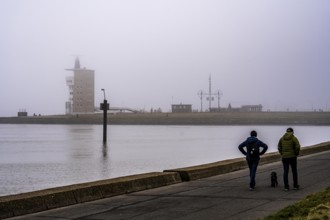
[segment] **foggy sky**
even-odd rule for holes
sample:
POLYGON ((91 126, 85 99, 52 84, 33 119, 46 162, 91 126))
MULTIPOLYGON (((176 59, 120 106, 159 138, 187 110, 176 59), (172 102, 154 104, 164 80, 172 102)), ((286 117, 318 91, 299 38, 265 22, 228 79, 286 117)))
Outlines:
MULTIPOLYGON (((75 58, 78 54, 82 67, 95 70, 95 106, 104 100, 101 88, 105 89, 107 98, 111 106, 150 110, 160 108, 164 111, 169 111, 171 104, 193 104, 193 109, 200 110, 200 100, 197 93, 201 91, 208 92, 209 75, 212 76, 212 92, 220 90, 223 94, 220 103, 221 107, 227 107, 229 103, 234 107, 251 104, 262 104, 265 110, 330 110, 330 0, 274 0, 270 1, 258 0, 247 1, 242 0, 80 0, 1 0, 0 4, 0 75, 0 116, 16 116, 18 109, 26 109, 29 114, 64 114, 69 92, 64 79, 72 73, 64 70, 73 67, 75 58)), ((204 100, 204 110, 209 104, 204 100)), ((211 106, 216 107, 218 102, 214 101, 211 106)))

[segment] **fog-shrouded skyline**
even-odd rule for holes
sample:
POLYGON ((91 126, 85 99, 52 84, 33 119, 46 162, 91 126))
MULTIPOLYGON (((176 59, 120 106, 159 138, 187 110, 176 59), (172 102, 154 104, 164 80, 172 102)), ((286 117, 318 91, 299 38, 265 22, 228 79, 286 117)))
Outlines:
MULTIPOLYGON (((170 110, 172 104, 192 104, 193 109, 200 110, 200 99, 197 94, 202 90, 208 93, 209 77, 212 76, 212 93, 220 90, 222 94, 220 102, 221 107, 261 104, 264 110, 283 111, 330 111, 330 1, 324 0, 309 1, 305 0, 238 1, 220 0, 97 0, 1 0, 0 5, 0 75, 0 116, 16 116, 19 109, 25 109, 30 115, 34 113, 44 115, 65 114, 65 106, 69 93, 65 80, 70 73, 64 69, 73 68, 75 59, 78 55, 82 67, 95 70, 95 107, 103 100, 102 87, 106 92, 106 96, 111 106, 124 107, 147 111, 160 108, 165 112, 170 110)), ((203 105, 207 110, 208 104, 205 98, 203 105)), ((217 107, 216 98, 211 105, 217 107)))

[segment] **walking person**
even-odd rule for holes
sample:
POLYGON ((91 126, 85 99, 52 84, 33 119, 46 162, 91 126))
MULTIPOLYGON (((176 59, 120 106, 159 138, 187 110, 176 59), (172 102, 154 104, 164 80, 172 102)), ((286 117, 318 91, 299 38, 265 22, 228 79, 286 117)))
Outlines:
POLYGON ((268 147, 268 146, 257 138, 257 132, 254 130, 250 132, 250 137, 249 137, 243 142, 238 146, 238 148, 246 157, 247 163, 249 168, 250 176, 250 190, 254 190, 256 185, 256 180, 255 182, 257 168, 259 163, 260 157, 260 155, 262 155, 267 151, 268 147), (262 150, 260 153, 260 148, 262 148, 262 150))
POLYGON ((290 189, 289 184, 288 176, 289 172, 289 167, 291 166, 292 173, 293 179, 293 189, 298 191, 299 187, 298 181, 297 160, 297 156, 299 155, 300 149, 300 144, 298 140, 294 135, 294 130, 290 127, 291 128, 287 128, 286 132, 280 139, 278 145, 278 150, 280 154, 282 157, 283 170, 284 170, 283 174, 284 188, 287 192, 290 189))

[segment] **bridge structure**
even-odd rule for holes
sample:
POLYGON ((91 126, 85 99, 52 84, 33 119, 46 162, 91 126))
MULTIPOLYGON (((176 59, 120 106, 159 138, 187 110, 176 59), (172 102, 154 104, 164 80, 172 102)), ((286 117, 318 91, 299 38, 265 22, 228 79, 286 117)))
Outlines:
POLYGON ((125 107, 110 107, 109 110, 112 111, 126 112, 126 111, 134 113, 138 113, 140 111, 131 108, 125 107))

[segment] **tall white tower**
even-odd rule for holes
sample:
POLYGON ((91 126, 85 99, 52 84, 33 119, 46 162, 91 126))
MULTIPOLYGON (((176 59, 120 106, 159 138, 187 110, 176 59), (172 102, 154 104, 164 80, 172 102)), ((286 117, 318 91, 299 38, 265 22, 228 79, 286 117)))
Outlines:
POLYGON ((66 77, 66 83, 68 87, 69 91, 69 99, 66 103, 66 114, 86 113, 90 113, 94 112, 95 108, 94 101, 94 91, 95 77, 94 70, 90 70, 85 68, 81 68, 78 56, 75 61, 74 69, 65 69, 69 71, 73 71, 73 75, 66 77))

